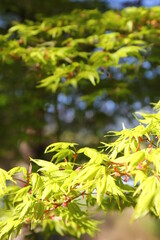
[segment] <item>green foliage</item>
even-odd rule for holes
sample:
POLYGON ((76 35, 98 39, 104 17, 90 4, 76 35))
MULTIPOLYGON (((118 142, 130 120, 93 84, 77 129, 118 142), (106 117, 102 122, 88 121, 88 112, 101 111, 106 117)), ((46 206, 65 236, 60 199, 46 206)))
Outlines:
POLYGON ((27 65, 32 68, 32 71, 40 71, 42 76, 39 86, 48 88, 54 92, 58 89, 63 90, 69 85, 76 86, 80 84, 83 79, 90 81, 95 86, 100 80, 101 68, 106 71, 111 66, 121 66, 120 59, 130 56, 136 57, 137 61, 141 59, 143 54, 141 55, 153 42, 150 36, 154 37, 156 45, 159 32, 159 20, 157 16, 160 11, 159 6, 151 9, 139 8, 128 8, 118 13, 113 11, 109 11, 102 14, 97 10, 85 10, 81 11, 77 10, 68 15, 55 16, 51 18, 46 18, 36 22, 28 21, 25 23, 17 23, 9 29, 8 34, 1 37, 1 50, 0 55, 1 61, 11 64, 14 61, 22 61, 27 65), (148 19, 147 23, 144 21, 148 19), (105 31, 112 31, 107 33, 105 31))
POLYGON ((13 22, 13 26, 8 30, 7 34, 0 35, 0 70, 1 74, 0 89, 0 107, 1 111, 0 128, 0 144, 4 146, 0 153, 4 159, 9 148, 14 155, 16 159, 19 152, 19 147, 22 141, 27 143, 35 152, 35 156, 42 157, 36 150, 42 145, 47 145, 52 139, 55 141, 63 141, 63 132, 67 129, 72 128, 62 116, 61 104, 66 111, 72 109, 76 112, 72 122, 74 127, 71 129, 77 129, 77 125, 83 129, 86 122, 89 126, 88 130, 97 136, 96 145, 99 139, 98 132, 104 132, 104 119, 111 122, 115 121, 114 117, 102 111, 101 108, 105 101, 111 100, 120 105, 124 101, 131 103, 128 108, 132 111, 132 103, 137 100, 144 104, 144 100, 147 94, 150 98, 150 101, 157 101, 159 94, 159 79, 158 73, 153 74, 154 84, 146 77, 147 70, 143 66, 144 61, 148 61, 151 66, 148 71, 158 72, 159 56, 159 6, 149 9, 143 8, 128 8, 121 11, 109 11, 102 13, 97 10, 75 10, 68 14, 56 15, 52 17, 37 17, 37 21, 26 20, 20 23, 13 22), (48 123, 48 114, 57 127, 57 131, 47 135, 45 130, 48 123), (92 122, 83 114, 89 110, 93 110, 94 120, 92 122), (61 94, 67 98, 73 99, 65 104, 61 103, 61 94), (85 105, 85 109, 81 109, 80 105, 82 100, 85 105), (54 109, 54 113, 49 112, 50 105, 54 109), (16 106, 17 114, 15 115, 13 110, 16 106), (134 90, 135 94, 131 94, 134 90))
MULTIPOLYGON (((73 93, 90 104, 103 95, 108 95, 112 98, 122 98, 130 93, 133 77, 133 71, 137 74, 142 65, 144 59, 150 61, 153 65, 159 61, 159 41, 160 7, 150 9, 140 8, 128 8, 121 11, 108 11, 102 14, 97 10, 76 10, 69 14, 58 15, 50 18, 41 18, 35 22, 16 23, 11 27, 6 35, 0 35, 0 58, 2 71, 4 70, 0 84, 1 95, 0 100, 3 116, 0 120, 3 124, 14 119, 15 125, 9 123, 12 127, 11 136, 16 130, 22 134, 21 140, 25 140, 23 135, 32 134, 34 143, 34 134, 38 136, 38 142, 43 135, 43 130, 47 105, 54 104, 56 117, 59 126, 57 97, 60 92, 71 96, 73 93), (111 77, 110 71, 112 67, 119 69, 127 76, 127 81, 117 81, 111 77), (8 105, 11 110, 16 106, 20 113, 21 125, 17 124, 17 118, 8 112, 8 105), (16 66, 17 73, 12 85, 8 77, 12 66, 16 66), (127 57, 134 57, 134 64, 127 63, 127 57), (16 102, 20 103, 19 109, 16 102), (19 74, 19 68, 21 68, 21 74, 19 74), (16 88, 11 89, 15 84, 16 88)), ((86 233, 92 236, 97 230, 97 223, 92 216, 96 207, 107 212, 113 209, 122 210, 126 207, 131 206, 135 208, 133 220, 144 216, 150 212, 160 218, 160 139, 160 101, 154 107, 155 113, 138 113, 140 117, 136 117, 140 124, 134 128, 126 129, 124 125, 121 132, 111 132, 107 135, 117 139, 110 143, 103 143, 101 151, 87 147, 79 147, 76 143, 64 142, 53 143, 46 148, 45 153, 52 157, 50 161, 31 158, 28 170, 23 167, 15 167, 8 171, 0 169, 0 201, 1 205, 0 220, 0 239, 10 239, 20 234, 23 224, 28 225, 29 229, 34 230, 38 229, 51 233, 55 232, 62 235, 69 234, 78 238, 86 233)))
POLYGON ((155 106, 156 113, 138 113, 141 117, 136 119, 140 122, 135 128, 127 129, 123 126, 123 130, 119 132, 111 132, 117 139, 111 143, 104 143, 101 151, 87 147, 78 149, 78 151, 75 143, 62 142, 54 143, 46 148, 45 153, 53 153, 52 162, 32 159, 28 171, 24 168, 20 167, 16 167, 7 172, 1 169, 0 172, 1 192, 1 200, 3 203, 3 210, 8 211, 0 219, 0 239, 8 239, 20 233, 22 225, 26 224, 33 230, 40 226, 42 231, 49 229, 51 234, 54 231, 62 235, 69 234, 79 238, 82 234, 87 233, 92 236, 97 229, 97 221, 91 218, 88 209, 95 205, 107 212, 114 208, 121 210, 128 206, 133 206, 135 209, 132 220, 142 217, 151 212, 160 218, 160 150, 159 141, 160 133, 159 131, 160 117, 159 101, 155 106), (38 165, 38 172, 32 172, 32 164, 38 165), (84 159, 83 163, 79 163, 80 155, 84 159), (22 173, 21 177, 16 178, 20 171, 22 173))

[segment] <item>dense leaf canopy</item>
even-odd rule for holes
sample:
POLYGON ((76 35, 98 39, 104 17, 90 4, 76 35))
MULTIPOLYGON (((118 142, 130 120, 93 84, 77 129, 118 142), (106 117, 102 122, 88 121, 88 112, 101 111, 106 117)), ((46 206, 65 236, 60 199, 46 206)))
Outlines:
MULTIPOLYGON (((100 150, 72 143, 68 134, 68 141, 58 141, 63 139, 62 133, 68 121, 75 132, 82 129, 81 121, 85 121, 89 115, 93 117, 95 109, 98 113, 103 112, 102 104, 108 100, 132 103, 136 99, 140 100, 145 104, 144 98, 149 95, 149 100, 157 100, 159 96, 159 68, 160 6, 149 9, 143 8, 128 8, 121 11, 109 11, 101 13, 97 10, 76 10, 69 14, 58 15, 48 18, 40 18, 36 21, 29 20, 24 23, 15 23, 5 35, 0 35, 0 58, 1 64, 0 89, 1 93, 0 100, 1 113, 0 126, 0 140, 5 146, 1 152, 3 156, 13 148, 18 148, 22 142, 28 142, 33 147, 51 140, 55 142, 46 148, 45 153, 52 157, 50 161, 31 158, 28 170, 24 167, 15 167, 7 171, 0 168, 0 196, 1 200, 0 225, 0 239, 8 239, 20 233, 23 225, 28 225, 31 230, 40 229, 47 233, 57 232, 62 235, 69 234, 78 238, 86 232, 92 236, 97 229, 97 222, 93 220, 89 211, 90 207, 97 207, 106 211, 113 209, 122 209, 129 206, 133 206, 135 210, 132 220, 145 216, 148 212, 160 217, 160 158, 159 140, 160 134, 160 103, 155 104, 154 113, 139 113, 140 117, 135 116, 139 123, 138 127, 127 129, 123 124, 123 131, 111 132, 107 135, 107 143, 102 143, 100 150), (50 120, 50 111, 57 125, 57 132, 54 136, 46 134, 46 127, 50 120), (72 110, 73 105, 76 125, 63 112, 67 109, 72 110), (63 98, 65 109, 60 103, 63 98)), ((103 131, 107 113, 103 119, 99 114, 93 123, 95 129, 102 125, 103 131)))
POLYGON ((19 150, 19 146, 24 140, 34 147, 34 151, 47 141, 64 139, 63 132, 67 129, 76 134, 78 127, 82 133, 86 125, 89 130, 93 139, 93 133, 96 133, 97 138, 94 143, 95 144, 104 133, 105 129, 104 122, 113 122, 114 118, 107 109, 106 102, 111 100, 120 105, 120 108, 114 108, 114 116, 121 114, 126 116, 126 112, 132 110, 132 105, 135 100, 145 104, 151 101, 157 101, 159 94, 159 83, 158 79, 159 75, 159 18, 160 7, 155 7, 150 9, 142 8, 128 8, 121 11, 109 11, 101 13, 97 10, 76 10, 69 14, 58 15, 48 18, 41 18, 36 21, 27 21, 24 23, 16 23, 11 27, 6 35, 0 35, 0 40, 1 48, 0 55, 1 63, 0 67, 1 73, 0 89, 1 93, 0 99, 1 115, 0 123, 1 129, 0 133, 4 148, 1 154, 4 158, 6 149, 15 149, 19 150), (51 132, 49 136, 46 133, 46 126, 53 123, 57 126, 52 127, 57 131, 51 132), (126 102, 131 103, 123 107, 126 102), (16 109, 16 116, 13 109, 16 109), (91 114, 93 121, 90 119, 91 114), (134 95, 130 93, 134 91, 134 95), (69 115, 73 117, 67 117, 69 115))

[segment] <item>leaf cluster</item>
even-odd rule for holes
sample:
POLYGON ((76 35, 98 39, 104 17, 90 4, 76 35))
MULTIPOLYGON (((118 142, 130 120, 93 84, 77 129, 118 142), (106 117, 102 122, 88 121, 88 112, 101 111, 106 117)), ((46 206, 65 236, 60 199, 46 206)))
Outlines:
POLYGON ((52 158, 50 162, 44 160, 34 159, 30 159, 30 165, 28 169, 21 167, 16 167, 7 172, 0 168, 0 196, 3 203, 2 212, 7 211, 0 218, 0 239, 8 239, 20 233, 22 226, 27 225, 32 229, 40 227, 42 231, 48 229, 52 232, 54 231, 62 235, 67 233, 78 238, 86 232, 92 236, 97 229, 97 221, 93 220, 89 209, 95 205, 107 212, 112 208, 122 210, 126 207, 133 206, 135 209, 132 220, 142 217, 151 212, 159 218, 160 214, 160 151, 159 142, 160 132, 159 128, 160 120, 160 110, 158 101, 154 108, 156 112, 152 113, 137 113, 141 116, 138 118, 139 124, 135 128, 126 129, 124 125, 122 131, 108 133, 116 136, 116 141, 109 143, 104 143, 101 151, 91 148, 86 147, 77 149, 77 144, 73 143, 63 142, 53 143, 46 148, 45 152, 53 154, 52 158), (38 166, 38 171, 34 172, 32 168, 33 163, 38 166), (79 162, 79 156, 88 158, 82 163, 79 162), (21 173, 21 178, 18 174, 21 173))
POLYGON ((120 12, 112 11, 101 13, 97 10, 75 10, 70 14, 57 15, 53 17, 41 19, 37 22, 29 21, 25 23, 16 23, 11 27, 6 35, 0 35, 1 48, 0 57, 1 61, 11 65, 15 61, 22 61, 33 71, 37 72, 41 79, 37 86, 46 88, 54 92, 60 89, 60 91, 65 90, 67 86, 71 86, 76 87, 82 84, 84 79, 95 85, 100 82, 100 79, 103 74, 110 76, 109 71, 109 67, 115 66, 120 67, 124 65, 121 60, 129 56, 135 57, 137 61, 141 61, 145 51, 149 51, 152 44, 157 45, 159 37, 159 16, 160 10, 158 6, 150 9, 142 8, 129 8, 125 9, 120 12))

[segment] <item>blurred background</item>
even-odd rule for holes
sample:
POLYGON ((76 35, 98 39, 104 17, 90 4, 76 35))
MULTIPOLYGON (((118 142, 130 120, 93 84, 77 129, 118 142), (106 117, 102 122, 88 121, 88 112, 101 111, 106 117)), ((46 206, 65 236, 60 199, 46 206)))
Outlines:
MULTIPOLYGON (((35 158, 46 158, 43 153, 46 146, 52 142, 61 141, 77 142, 82 146, 100 146, 99 141, 107 141, 102 137, 110 130, 120 130, 123 121, 126 127, 132 127, 137 123, 133 118, 132 113, 140 110, 151 110, 150 106, 150 102, 155 102, 159 100, 160 90, 160 63, 157 59, 153 61, 145 61, 136 73, 131 69, 125 73, 115 68, 111 68, 112 79, 107 84, 114 88, 114 82, 123 80, 134 79, 129 86, 129 93, 125 93, 118 96, 110 94, 96 98, 92 104, 87 104, 80 99, 75 89, 71 94, 58 93, 54 95, 45 91, 44 89, 37 89, 35 81, 32 81, 33 75, 28 73, 27 69, 23 64, 5 65, 0 64, 0 144, 1 148, 0 153, 0 167, 8 170, 15 165, 19 164, 28 166, 29 159, 28 156, 35 158)), ((97 0, 80 1, 72 0, 47 0, 43 1, 35 0, 0 0, 0 33, 6 33, 13 21, 35 20, 41 16, 49 17, 61 13, 69 12, 75 9, 98 9, 103 12, 112 9, 122 9, 128 6, 144 6, 148 7, 160 5, 160 0, 105 0, 107 1, 97 0)), ((106 239, 111 240, 131 239, 144 240, 160 239, 159 221, 150 216, 131 225, 128 223, 132 213, 132 209, 128 209, 123 214, 115 213, 105 216, 101 213, 96 217, 103 220, 102 231, 93 239, 100 240, 106 239)), ((73 238, 56 236, 50 239, 73 239, 73 238)), ((35 234, 32 239, 44 239, 40 234, 35 234)), ((128 58, 127 61, 133 62, 134 58, 128 58)), ((160 51, 156 50, 156 56, 159 56, 160 51)), ((83 240, 91 239, 84 235, 83 240)), ((90 90, 89 88, 86 94, 89 94, 90 90)))

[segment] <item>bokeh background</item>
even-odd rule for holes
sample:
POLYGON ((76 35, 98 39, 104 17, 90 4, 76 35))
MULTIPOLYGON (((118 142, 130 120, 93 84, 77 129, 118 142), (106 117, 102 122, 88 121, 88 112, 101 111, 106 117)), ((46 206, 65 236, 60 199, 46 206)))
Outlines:
MULTIPOLYGON (((131 77, 135 80, 129 86, 129 92, 124 93, 119 96, 106 95, 96 99, 92 104, 87 104, 80 99, 76 91, 72 91, 72 94, 58 93, 54 95, 45 91, 44 89, 37 89, 35 81, 32 80, 34 76, 29 74, 26 68, 23 64, 5 65, 0 65, 0 150, 0 168, 9 169, 17 164, 28 165, 29 160, 28 156, 35 158, 46 158, 43 153, 46 146, 52 142, 63 141, 77 142, 82 146, 98 146, 100 141, 106 141, 103 137, 109 129, 120 130, 122 121, 126 127, 133 127, 137 121, 133 119, 132 112, 143 110, 151 110, 150 106, 150 102, 155 102, 159 100, 160 90, 160 62, 157 60, 153 62, 145 61, 136 73, 132 71, 124 73, 114 67, 109 70, 112 75, 112 79, 109 83, 112 89, 115 81, 124 81, 131 77)), ((73 0, 47 0, 43 1, 35 0, 0 0, 0 33, 6 33, 8 29, 14 21, 24 22, 26 19, 31 20, 35 20, 41 16, 51 16, 61 13, 69 12, 76 8, 81 9, 98 9, 103 12, 109 9, 121 9, 128 6, 144 6, 148 7, 160 5, 160 0, 108 0, 104 1, 98 0, 79 1, 73 0)), ((150 216, 131 225, 130 226, 129 220, 132 214, 132 209, 128 209, 122 213, 109 213, 106 217, 101 213, 97 214, 97 218, 104 221, 101 228, 103 230, 94 238, 97 240, 120 240, 130 239, 145 240, 160 239, 160 234, 159 221, 150 216)), ((31 237, 34 239, 44 239, 38 232, 31 237)), ((72 239, 74 238, 54 236, 50 239, 72 239)), ((131 57, 125 60, 132 63, 135 59, 131 57)), ((154 54, 159 57, 160 50, 154 54)), ((90 89, 87 89, 86 95, 90 93, 90 89)), ((91 238, 84 236, 84 240, 91 238)))

